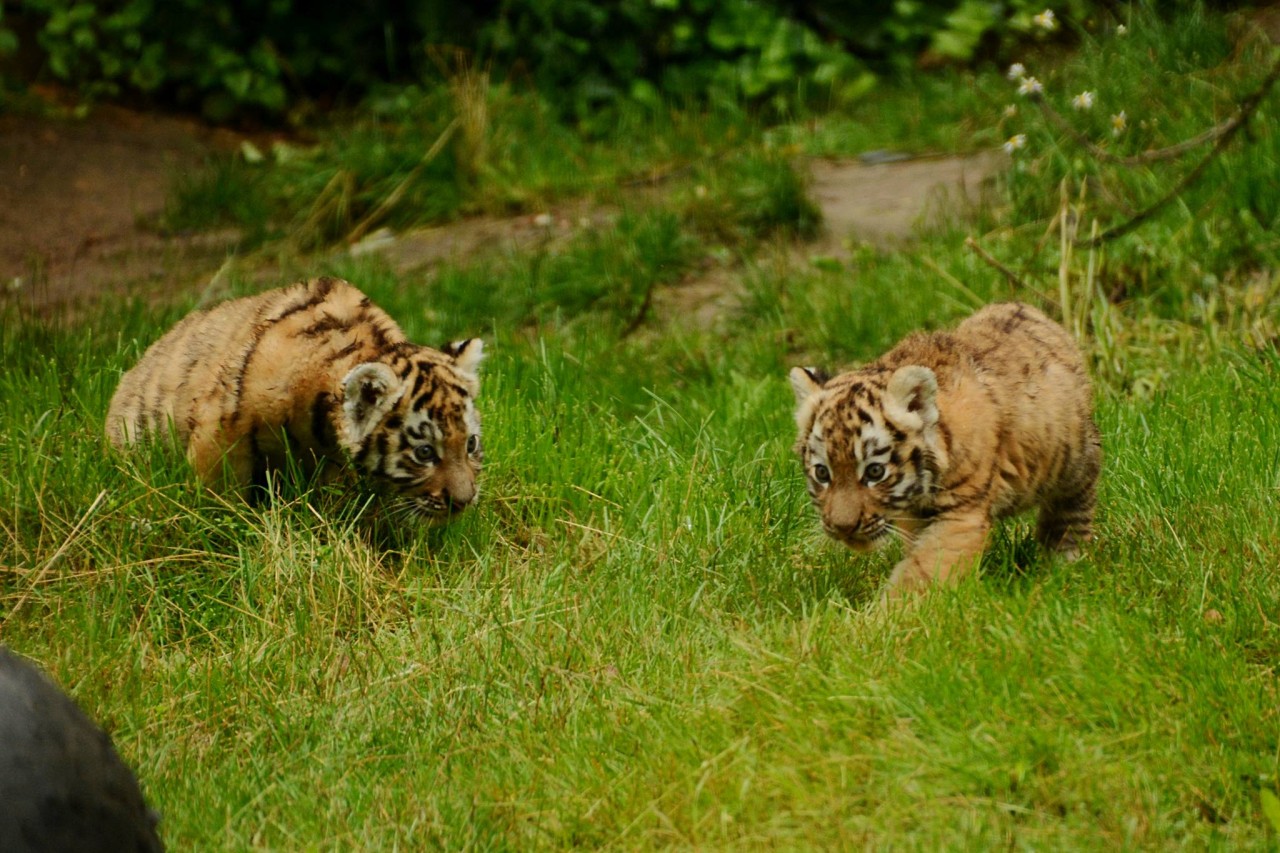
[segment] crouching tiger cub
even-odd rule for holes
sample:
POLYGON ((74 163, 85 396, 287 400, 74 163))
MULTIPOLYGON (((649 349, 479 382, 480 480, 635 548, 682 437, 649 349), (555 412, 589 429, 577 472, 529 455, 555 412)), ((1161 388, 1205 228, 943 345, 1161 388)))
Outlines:
POLYGON ((981 556, 994 519, 1039 507, 1037 538, 1043 546, 1074 557, 1091 536, 1096 484, 1101 465, 1100 435, 1092 416, 1091 387, 1080 352, 1066 330, 1027 304, 1006 303, 987 306, 950 332, 914 333, 869 365, 825 381, 809 368, 794 368, 789 375, 797 399, 798 450, 808 477, 808 489, 828 535, 857 550, 873 549, 897 533, 909 548, 892 572, 884 594, 893 598, 936 581, 954 580, 972 568, 981 556))
POLYGON ((148 349, 138 364, 124 374, 110 404, 105 430, 111 443, 122 450, 154 434, 172 432, 203 481, 245 493, 266 483, 266 471, 283 467, 289 454, 305 470, 348 461, 359 471, 395 488, 422 518, 441 522, 475 500, 482 457, 479 417, 474 405, 483 344, 472 338, 438 350, 410 343, 392 319, 350 283, 332 278, 321 278, 226 302, 186 317, 148 349))

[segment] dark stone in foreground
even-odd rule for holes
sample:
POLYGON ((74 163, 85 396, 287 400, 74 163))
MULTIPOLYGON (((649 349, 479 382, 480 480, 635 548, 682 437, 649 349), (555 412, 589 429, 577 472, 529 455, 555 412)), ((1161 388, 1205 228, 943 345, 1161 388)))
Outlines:
POLYGON ((88 853, 95 851, 163 851, 156 829, 156 815, 147 808, 135 777, 116 752, 107 734, 91 721, 48 677, 26 660, 0 646, 0 852, 61 851, 88 853))

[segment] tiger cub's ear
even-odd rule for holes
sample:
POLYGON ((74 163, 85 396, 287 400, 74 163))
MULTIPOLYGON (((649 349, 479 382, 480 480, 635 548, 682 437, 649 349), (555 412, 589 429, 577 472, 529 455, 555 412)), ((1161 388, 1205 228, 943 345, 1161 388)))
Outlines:
POLYGON ((791 370, 789 375, 792 388, 794 392, 797 406, 802 405, 808 398, 821 389, 827 378, 823 373, 816 368, 810 367, 796 367, 791 370))
POLYGON ((470 386, 469 390, 474 394, 478 391, 478 372, 480 364, 484 357, 483 342, 480 338, 472 338, 446 344, 441 350, 452 359, 454 368, 470 386))
POLYGON ((343 380, 343 418, 350 440, 358 444, 376 427, 404 393, 404 384, 388 365, 378 362, 367 362, 358 365, 349 372, 343 380))
POLYGON ((918 419, 919 429, 926 429, 937 424, 939 416, 936 402, 937 382, 935 373, 928 367, 909 365, 897 369, 890 379, 886 390, 885 409, 900 425, 907 426, 918 419))

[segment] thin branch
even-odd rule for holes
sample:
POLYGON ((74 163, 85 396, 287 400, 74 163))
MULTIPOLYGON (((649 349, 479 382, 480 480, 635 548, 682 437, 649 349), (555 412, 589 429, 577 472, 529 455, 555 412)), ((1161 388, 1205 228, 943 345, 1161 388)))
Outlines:
POLYGON ((1060 184, 1060 212, 1059 216, 1060 234, 1059 290, 1060 306, 1063 325, 1068 328, 1072 327, 1072 308, 1070 298, 1070 263, 1078 229, 1078 221, 1071 207, 1067 181, 1065 177, 1060 184))
POLYGON ((649 282, 640 305, 620 335, 621 338, 627 338, 637 331, 644 322, 652 306, 654 291, 657 285, 656 280, 649 282))
POLYGON ((82 528, 104 502, 108 494, 107 490, 102 489, 86 511, 74 525, 63 542, 41 568, 34 572, 34 577, 22 592, 13 606, 0 624, 0 628, 5 627, 18 613, 30 598, 33 589, 43 581, 45 575, 63 556, 75 542, 82 528))
POLYGON ((1211 162, 1222 152, 1257 109, 1269 91, 1280 77, 1280 57, 1277 57, 1269 73, 1257 89, 1241 101, 1237 114, 1226 124, 1231 124, 1218 137, 1214 146, 1204 158, 1167 193, 1155 202, 1129 219, 1094 236, 1080 245, 1093 248, 1129 233, 1161 210, 1200 178, 1211 162))
POLYGON ((1257 89, 1242 100, 1235 114, 1219 124, 1191 138, 1160 149, 1151 149, 1132 156, 1118 156, 1098 146, 1073 126, 1040 95, 1033 96, 1045 117, 1055 128, 1071 137, 1073 141, 1100 162, 1128 166, 1143 165, 1164 160, 1174 159, 1204 145, 1226 137, 1230 138, 1250 117, 1280 75, 1280 57, 1257 89))
POLYGON ((1018 275, 989 253, 981 246, 973 236, 967 236, 964 245, 976 254, 982 260, 1002 274, 1016 290, 1021 289, 1031 290, 1018 275))
POLYGON ((454 118, 420 160, 378 206, 351 230, 346 239, 347 244, 355 243, 368 232, 372 225, 379 221, 393 208, 398 204, 410 185, 417 177, 421 171, 435 159, 458 128, 460 123, 458 118, 454 118))
POLYGON ((1036 100, 1043 114, 1054 127, 1071 137, 1073 141, 1100 162, 1128 166, 1141 165, 1176 158, 1220 137, 1240 123, 1241 115, 1237 113, 1225 121, 1194 137, 1164 148, 1148 150, 1132 156, 1118 156, 1097 145, 1084 134, 1073 126, 1042 97, 1037 96, 1036 100))

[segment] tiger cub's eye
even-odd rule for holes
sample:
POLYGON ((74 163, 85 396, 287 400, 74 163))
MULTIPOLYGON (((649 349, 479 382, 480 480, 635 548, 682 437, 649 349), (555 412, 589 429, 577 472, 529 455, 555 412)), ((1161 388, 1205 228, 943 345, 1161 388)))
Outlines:
POLYGON ((479 437, 476 435, 470 435, 467 440, 466 447, 466 452, 469 454, 475 454, 479 447, 479 437))
POLYGON ((884 464, 878 462, 874 462, 867 465, 864 470, 864 482, 870 485, 878 482, 884 478, 886 474, 886 469, 884 464))
POLYGON ((823 464, 819 463, 814 465, 813 470, 813 476, 816 481, 821 484, 828 484, 831 479, 830 470, 823 464))
POLYGON ((414 457, 419 463, 428 464, 438 461, 438 456, 434 447, 430 445, 424 444, 416 447, 413 452, 414 457))

